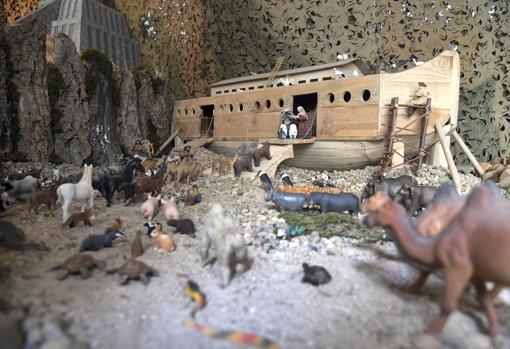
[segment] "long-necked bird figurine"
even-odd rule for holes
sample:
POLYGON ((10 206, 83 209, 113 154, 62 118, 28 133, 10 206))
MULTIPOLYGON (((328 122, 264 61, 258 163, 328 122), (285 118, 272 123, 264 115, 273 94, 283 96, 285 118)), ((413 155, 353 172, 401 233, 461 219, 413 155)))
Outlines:
POLYGON ((258 176, 262 184, 266 190, 270 190, 273 186, 273 185, 269 177, 266 172, 267 171, 261 170, 258 171, 258 176))
POLYGON ((280 181, 284 184, 291 186, 293 186, 293 184, 291 180, 289 175, 285 173, 283 173, 280 178, 280 181))

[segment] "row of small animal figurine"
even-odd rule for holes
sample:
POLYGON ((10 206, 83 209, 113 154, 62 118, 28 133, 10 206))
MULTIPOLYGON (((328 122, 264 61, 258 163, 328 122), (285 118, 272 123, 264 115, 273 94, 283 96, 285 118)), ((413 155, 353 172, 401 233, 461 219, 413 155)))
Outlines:
POLYGON ((297 192, 291 191, 286 187, 293 187, 292 183, 289 176, 284 174, 281 181, 287 182, 284 186, 275 188, 266 172, 262 170, 258 174, 261 181, 267 192, 266 201, 272 201, 278 211, 301 211, 318 206, 321 213, 334 212, 344 212, 346 211, 355 216, 359 214, 359 199, 354 193, 343 193, 340 188, 328 187, 322 187, 315 185, 301 187, 297 192), (280 189, 287 189, 284 191, 280 189))
POLYGON ((260 166, 260 162, 262 158, 266 158, 267 160, 271 160, 270 150, 270 146, 267 141, 263 143, 262 147, 253 150, 246 153, 242 157, 234 159, 233 165, 234 173, 235 177, 239 177, 243 171, 253 172, 253 165, 257 167, 260 166))
POLYGON ((432 201, 435 194, 438 189, 437 187, 419 185, 414 177, 406 175, 393 178, 385 178, 380 176, 369 182, 364 188, 361 198, 362 201, 372 196, 378 191, 382 191, 397 202, 404 206, 409 214, 413 215, 426 208, 432 201))

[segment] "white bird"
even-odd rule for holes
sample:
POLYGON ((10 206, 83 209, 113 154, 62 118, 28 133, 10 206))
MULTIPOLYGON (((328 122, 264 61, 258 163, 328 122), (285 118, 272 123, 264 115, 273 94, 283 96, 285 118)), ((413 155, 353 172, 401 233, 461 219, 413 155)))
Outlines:
POLYGON ((345 60, 349 59, 349 54, 347 53, 345 54, 341 54, 337 55, 337 60, 345 60))
POLYGON ((417 66, 424 64, 424 62, 422 61, 417 61, 416 58, 413 57, 412 59, 413 63, 417 66))
POLYGON ((285 77, 285 79, 283 78, 279 78, 277 82, 277 85, 281 83, 284 86, 289 86, 294 84, 294 80, 293 79, 289 79, 289 77, 285 77))
POLYGON ((345 78, 345 74, 340 70, 335 67, 333 68, 335 75, 336 79, 338 79, 345 78))

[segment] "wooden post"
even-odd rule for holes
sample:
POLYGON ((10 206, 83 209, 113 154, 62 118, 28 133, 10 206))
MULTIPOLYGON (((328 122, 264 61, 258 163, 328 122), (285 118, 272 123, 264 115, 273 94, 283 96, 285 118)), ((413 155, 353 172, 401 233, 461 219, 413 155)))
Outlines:
POLYGON ((438 133, 439 137, 448 165, 452 179, 456 187, 458 193, 461 194, 461 188, 460 177, 451 153, 449 144, 447 142, 441 126, 437 120, 435 123, 436 132, 438 133))
POLYGON ((422 122, 421 129, 418 154, 418 160, 416 170, 416 172, 422 169, 423 159, 425 155, 425 145, 427 129, 430 114, 431 108, 431 98, 427 98, 426 104, 425 107, 425 111, 422 122))
POLYGON ((398 110, 398 104, 399 98, 394 96, 391 100, 391 111, 388 128, 386 135, 386 146, 385 153, 382 160, 381 165, 381 172, 384 172, 392 163, 393 147, 395 128, 398 110))
POLYGON ((480 176, 483 176, 484 172, 484 171, 481 167, 476 159, 471 152, 458 133, 457 133, 455 129, 452 133, 452 135, 454 138, 458 143, 461 148, 467 156, 470 161, 473 165, 475 169, 480 176))
POLYGON ((155 154, 155 156, 159 156, 160 152, 165 148, 168 146, 168 145, 173 139, 181 130, 182 129, 177 129, 177 130, 173 132, 170 136, 160 147, 155 154))

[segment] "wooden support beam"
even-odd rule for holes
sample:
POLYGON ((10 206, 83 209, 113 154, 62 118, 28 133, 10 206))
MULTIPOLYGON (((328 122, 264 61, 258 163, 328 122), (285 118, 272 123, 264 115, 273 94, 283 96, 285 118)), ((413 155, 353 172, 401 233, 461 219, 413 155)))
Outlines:
POLYGON ((450 146, 446 140, 442 127, 437 120, 435 123, 436 132, 438 133, 441 145, 446 158, 452 179, 459 194, 461 193, 461 187, 460 176, 456 167, 450 148, 450 146))
POLYGON ((461 148, 464 152, 470 161, 473 165, 475 169, 480 176, 483 176, 484 172, 484 171, 481 167, 476 159, 473 155, 456 130, 452 131, 452 135, 461 148))
POLYGON ((155 156, 159 156, 159 155, 177 135, 180 131, 181 133, 181 129, 178 128, 177 130, 173 132, 170 136, 159 148, 155 154, 155 156))
POLYGON ((425 149, 426 133, 430 114, 431 110, 431 98, 427 98, 426 104, 425 107, 425 111, 422 122, 421 129, 418 154, 418 159, 416 168, 416 172, 422 169, 423 159, 426 156, 425 149))

